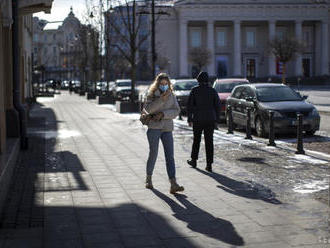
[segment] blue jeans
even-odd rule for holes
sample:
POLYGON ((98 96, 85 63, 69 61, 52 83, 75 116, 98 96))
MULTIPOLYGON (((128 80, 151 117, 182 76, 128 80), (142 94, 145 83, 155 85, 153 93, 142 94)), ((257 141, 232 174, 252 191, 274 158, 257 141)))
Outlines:
POLYGON ((148 129, 147 134, 147 136, 149 144, 149 156, 147 162, 147 166, 146 170, 147 174, 151 176, 153 172, 157 158, 158 153, 159 141, 161 139, 164 148, 164 152, 166 161, 166 166, 167 172, 169 179, 171 179, 175 178, 175 169, 174 152, 174 148, 173 137, 172 132, 163 132, 159 129, 148 129))

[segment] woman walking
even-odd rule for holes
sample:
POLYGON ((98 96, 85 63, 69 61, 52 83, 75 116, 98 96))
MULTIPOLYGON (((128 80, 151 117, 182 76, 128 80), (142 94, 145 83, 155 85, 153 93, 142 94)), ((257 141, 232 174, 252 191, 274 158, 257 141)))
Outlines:
POLYGON ((158 153, 159 141, 160 139, 163 145, 166 161, 166 167, 168 176, 171 184, 170 189, 170 193, 174 194, 174 193, 185 190, 183 187, 178 185, 175 177, 176 173, 175 169, 173 137, 172 133, 174 125, 173 124, 173 119, 177 117, 180 111, 180 108, 173 92, 173 87, 170 81, 169 76, 165 73, 160 73, 150 87, 143 112, 152 116, 148 126, 147 136, 149 144, 149 156, 147 162, 146 175, 146 188, 153 189, 152 176, 158 153))

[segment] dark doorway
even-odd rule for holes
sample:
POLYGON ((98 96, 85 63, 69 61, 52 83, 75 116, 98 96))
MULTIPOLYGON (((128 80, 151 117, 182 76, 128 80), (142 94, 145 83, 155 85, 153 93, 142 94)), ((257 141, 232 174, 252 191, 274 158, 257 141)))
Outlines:
POLYGON ((303 73, 304 77, 310 77, 311 75, 310 67, 311 63, 310 62, 310 58, 304 58, 303 61, 303 73))
POLYGON ((217 78, 226 78, 228 75, 228 60, 227 56, 218 56, 216 62, 217 74, 217 78))
POLYGON ((255 78, 256 76, 256 60, 254 59, 247 59, 246 62, 246 77, 249 78, 255 78))

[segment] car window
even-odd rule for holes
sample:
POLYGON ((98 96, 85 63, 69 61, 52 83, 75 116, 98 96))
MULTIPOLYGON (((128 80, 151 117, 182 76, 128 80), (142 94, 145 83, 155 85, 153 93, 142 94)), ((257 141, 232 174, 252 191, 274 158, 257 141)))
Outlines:
POLYGON ((242 91, 243 89, 243 87, 239 87, 235 89, 232 95, 233 98, 235 98, 239 99, 242 91))
POLYGON ((258 87, 257 90, 257 99, 262 102, 267 102, 286 101, 300 101, 303 99, 295 91, 290 88, 286 86, 279 86, 275 87, 258 87))
POLYGON ((233 89, 235 86, 243 84, 247 84, 247 82, 243 81, 235 81, 231 82, 222 82, 224 83, 218 82, 216 85, 215 90, 219 93, 230 93, 233 89))
POLYGON ((241 95, 240 96, 241 99, 245 99, 253 97, 255 97, 253 91, 250 87, 244 87, 244 90, 243 90, 241 95))
POLYGON ((123 82, 117 82, 117 86, 121 87, 126 86, 131 86, 131 82, 127 81, 123 82))
POLYGON ((193 87, 198 85, 198 82, 196 81, 183 81, 181 82, 176 82, 174 85, 174 90, 191 90, 193 87))

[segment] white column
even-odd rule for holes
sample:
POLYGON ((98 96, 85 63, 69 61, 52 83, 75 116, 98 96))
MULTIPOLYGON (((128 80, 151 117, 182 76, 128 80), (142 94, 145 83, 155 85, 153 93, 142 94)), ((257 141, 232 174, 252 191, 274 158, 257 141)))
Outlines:
MULTIPOLYGON (((302 65, 302 55, 299 51, 296 55, 295 68, 295 76, 302 76, 303 72, 302 65)), ((300 42, 302 41, 302 22, 301 20, 297 20, 295 23, 295 37, 299 43, 300 42)))
POLYGON ((188 62, 187 64, 188 56, 188 46, 187 41, 188 41, 187 37, 188 33, 188 26, 187 28, 188 21, 186 20, 180 20, 180 33, 179 31, 180 39, 180 64, 179 69, 180 67, 180 73, 179 73, 181 77, 184 76, 188 76, 188 62))
POLYGON ((241 23, 239 20, 235 20, 234 23, 234 66, 233 71, 234 76, 240 76, 242 75, 241 70, 241 27, 241 23))
MULTIPOLYGON (((273 54, 269 54, 269 58, 268 65, 269 66, 268 71, 269 76, 274 76, 276 75, 276 71, 275 56, 273 54)), ((276 21, 274 20, 270 20, 268 24, 269 26, 269 41, 273 40, 275 38, 276 34, 276 21)))
POLYGON ((208 66, 208 72, 210 76, 215 76, 215 56, 214 58, 215 53, 215 49, 214 28, 214 22, 212 21, 208 21, 207 26, 207 46, 209 50, 211 55, 210 58, 210 63, 208 66))
POLYGON ((326 21, 322 21, 321 27, 322 31, 322 55, 321 74, 324 75, 328 75, 329 73, 329 63, 328 38, 328 22, 326 21))

